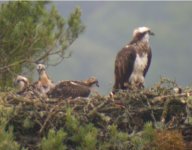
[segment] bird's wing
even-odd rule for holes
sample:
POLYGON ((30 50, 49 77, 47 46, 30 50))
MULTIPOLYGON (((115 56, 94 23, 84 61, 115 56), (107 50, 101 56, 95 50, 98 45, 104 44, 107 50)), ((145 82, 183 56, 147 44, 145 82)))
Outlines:
POLYGON ((143 74, 145 78, 147 72, 149 68, 151 63, 152 56, 151 47, 149 50, 148 57, 148 61, 146 66, 144 70, 144 73, 143 74))
POLYGON ((87 86, 83 81, 73 80, 70 81, 70 82, 77 85, 78 86, 82 86, 80 85, 84 86, 87 86))
POLYGON ((48 96, 54 98, 65 98, 72 97, 70 98, 83 97, 87 97, 90 93, 90 89, 87 87, 71 81, 63 81, 59 83, 49 92, 48 91, 48 96))
POLYGON ((134 62, 136 58, 136 52, 133 47, 134 46, 126 46, 128 47, 124 47, 117 55, 115 63, 115 83, 114 88, 117 89, 122 89, 126 88, 124 87, 124 83, 129 82, 129 78, 133 70, 134 64, 134 62))

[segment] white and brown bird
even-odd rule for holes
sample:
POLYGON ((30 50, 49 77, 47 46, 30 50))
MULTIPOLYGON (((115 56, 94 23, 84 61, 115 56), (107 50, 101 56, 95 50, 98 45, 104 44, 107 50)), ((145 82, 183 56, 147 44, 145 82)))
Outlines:
POLYGON ((37 71, 39 75, 39 80, 37 82, 37 87, 42 94, 45 94, 53 88, 54 88, 55 85, 54 84, 50 78, 49 77, 45 69, 45 65, 41 64, 38 64, 37 67, 37 71))
POLYGON ((94 77, 90 77, 89 79, 80 81, 71 80, 67 80, 59 82, 49 93, 48 91, 48 97, 53 98, 60 98, 64 99, 67 98, 71 98, 73 99, 79 97, 88 97, 90 95, 91 91, 91 87, 94 85, 97 85, 95 86, 99 87, 98 80, 94 77))
POLYGON ((36 82, 32 84, 30 84, 28 79, 26 77, 19 75, 18 75, 14 81, 14 86, 18 87, 18 91, 17 94, 18 94, 25 97, 32 98, 36 98, 42 95, 40 94, 42 93, 40 93, 38 88, 37 87, 37 83, 39 82, 36 82))
POLYGON ((140 28, 136 28, 133 32, 133 38, 131 42, 121 49, 118 53, 116 57, 115 64, 115 82, 113 87, 113 91, 114 93, 120 89, 124 89, 122 90, 128 89, 132 87, 140 88, 144 86, 144 79, 146 75, 149 68, 151 62, 152 54, 149 41, 150 37, 150 35, 154 35, 150 28, 146 27, 138 27, 140 28))
POLYGON ((25 90, 29 85, 29 80, 25 77, 21 75, 18 75, 14 80, 14 87, 15 85, 18 89, 18 92, 21 92, 25 90))

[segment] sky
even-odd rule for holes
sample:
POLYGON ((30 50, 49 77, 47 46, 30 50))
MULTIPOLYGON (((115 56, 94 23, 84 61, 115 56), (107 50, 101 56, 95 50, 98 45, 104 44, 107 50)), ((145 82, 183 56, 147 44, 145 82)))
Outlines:
POLYGON ((60 14, 65 18, 67 18, 74 8, 78 6, 82 9, 82 21, 86 28, 84 32, 79 37, 66 51, 72 52, 72 56, 56 66, 52 66, 48 68, 48 73, 55 82, 62 80, 81 80, 86 79, 91 76, 97 77, 99 81, 100 87, 95 89, 99 91, 103 95, 108 94, 112 89, 114 81, 114 64, 116 55, 132 38, 132 33, 135 28, 142 26, 147 26, 156 34, 150 40, 152 51, 152 61, 144 83, 146 87, 151 87, 160 80, 160 77, 166 77, 176 81, 176 82, 182 86, 187 86, 192 84, 192 42, 191 38, 192 28, 192 2, 157 2, 153 1, 145 2, 139 2, 123 1, 119 2, 115 1, 93 1, 95 2, 87 1, 54 1, 54 3, 58 9, 60 14))

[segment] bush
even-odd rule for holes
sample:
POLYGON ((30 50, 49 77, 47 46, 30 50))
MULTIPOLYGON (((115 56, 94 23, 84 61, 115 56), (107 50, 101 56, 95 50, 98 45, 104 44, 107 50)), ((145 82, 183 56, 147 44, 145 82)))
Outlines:
POLYGON ((43 138, 40 145, 41 148, 39 149, 44 150, 65 150, 66 148, 66 146, 62 143, 64 143, 64 139, 65 139, 67 135, 62 129, 56 132, 54 129, 50 129, 48 133, 48 136, 43 138))

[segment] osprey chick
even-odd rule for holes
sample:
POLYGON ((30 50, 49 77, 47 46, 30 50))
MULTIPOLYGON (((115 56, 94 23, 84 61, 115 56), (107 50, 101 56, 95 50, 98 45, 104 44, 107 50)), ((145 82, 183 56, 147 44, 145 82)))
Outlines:
POLYGON ((69 80, 62 81, 57 84, 56 85, 49 93, 48 91, 48 97, 53 98, 67 98, 71 97, 73 99, 79 97, 88 97, 91 92, 91 90, 90 88, 95 84, 97 86, 99 86, 98 81, 95 77, 90 77, 89 79, 81 81, 69 80))
POLYGON ((17 86, 19 89, 19 91, 23 91, 25 89, 29 86, 29 81, 26 77, 19 75, 18 75, 14 81, 14 86, 17 86))
POLYGON ((37 87, 43 95, 44 94, 45 94, 54 87, 54 84, 53 83, 49 78, 47 74, 45 69, 45 65, 41 64, 38 64, 37 67, 37 71, 39 74, 39 80, 37 82, 37 87))
POLYGON ((14 81, 14 86, 17 86, 19 89, 20 90, 16 93, 22 96, 24 96, 30 98, 35 98, 41 96, 39 92, 39 89, 37 87, 37 82, 36 82, 32 84, 30 84, 28 79, 26 77, 19 75, 18 75, 16 79, 14 81))
POLYGON ((154 35, 150 28, 146 27, 138 27, 140 28, 136 28, 133 32, 133 38, 131 42, 124 47, 123 47, 121 51, 119 51, 116 57, 115 64, 115 82, 113 88, 113 92, 115 92, 120 89, 124 90, 129 88, 134 87, 140 88, 144 86, 144 79, 149 68, 151 61, 152 54, 149 42, 150 35, 154 35))

